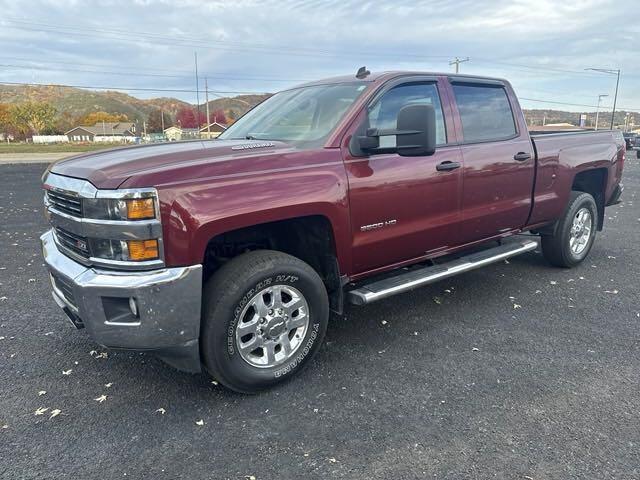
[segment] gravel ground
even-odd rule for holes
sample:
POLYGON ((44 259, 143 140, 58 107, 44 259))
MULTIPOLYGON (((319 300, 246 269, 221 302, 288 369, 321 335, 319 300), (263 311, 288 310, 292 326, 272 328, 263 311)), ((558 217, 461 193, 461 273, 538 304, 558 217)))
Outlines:
POLYGON ((570 271, 548 267, 539 254, 531 253, 366 307, 349 309, 347 318, 332 320, 323 348, 305 373, 282 387, 257 396, 241 396, 215 385, 204 375, 189 375, 175 371, 149 354, 105 352, 82 332, 72 330, 52 300, 37 238, 45 229, 39 180, 45 165, 0 165, 0 418, 0 477, 4 479, 182 478, 223 479, 429 478, 448 479, 640 479, 640 262, 638 254, 640 215, 636 200, 640 187, 640 167, 636 157, 627 159, 624 204, 607 209, 605 228, 585 264, 570 271))

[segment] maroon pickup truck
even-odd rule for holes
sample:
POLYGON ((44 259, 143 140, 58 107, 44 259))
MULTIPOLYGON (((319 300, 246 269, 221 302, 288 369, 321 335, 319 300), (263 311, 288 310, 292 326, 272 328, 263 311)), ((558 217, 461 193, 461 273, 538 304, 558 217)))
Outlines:
POLYGON ((345 303, 363 305, 536 248, 538 243, 518 233, 531 232, 540 236, 543 255, 552 266, 573 267, 585 259, 603 225, 605 207, 619 202, 625 147, 621 132, 608 131, 530 136, 516 97, 508 81, 470 76, 408 72, 374 74, 362 73, 319 81, 278 93, 248 112, 216 140, 129 147, 79 156, 56 163, 44 175, 46 213, 52 227, 41 239, 55 300, 78 329, 84 327, 93 340, 106 347, 152 351, 177 368, 190 372, 206 371, 229 388, 246 393, 263 390, 296 374, 320 348, 331 311, 341 315, 345 303))

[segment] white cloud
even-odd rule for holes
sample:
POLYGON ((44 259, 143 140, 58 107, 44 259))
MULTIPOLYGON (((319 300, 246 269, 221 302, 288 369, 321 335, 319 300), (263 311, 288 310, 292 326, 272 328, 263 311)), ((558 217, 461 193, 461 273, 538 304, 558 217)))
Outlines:
MULTIPOLYGON (((0 65, 0 81, 37 82, 166 89, 194 89, 193 52, 197 50, 201 75, 209 77, 210 88, 222 91, 274 91, 309 79, 352 72, 365 63, 371 70, 401 69, 450 71, 449 61, 453 56, 472 57, 462 68, 463 72, 500 76, 510 79, 522 97, 592 105, 600 92, 612 95, 615 82, 612 77, 584 72, 587 67, 623 68, 619 106, 640 108, 640 66, 636 63, 639 28, 633 21, 638 10, 636 1, 590 0, 576 2, 495 0, 352 2, 346 0, 218 1, 168 1, 152 0, 83 2, 79 0, 33 1, 27 13, 19 1, 0 0, 0 65), (5 65, 32 65, 32 70, 5 65)), ((188 93, 136 93, 142 96, 172 95, 192 101, 196 96, 188 93)), ((523 100, 524 106, 554 107, 523 100)))

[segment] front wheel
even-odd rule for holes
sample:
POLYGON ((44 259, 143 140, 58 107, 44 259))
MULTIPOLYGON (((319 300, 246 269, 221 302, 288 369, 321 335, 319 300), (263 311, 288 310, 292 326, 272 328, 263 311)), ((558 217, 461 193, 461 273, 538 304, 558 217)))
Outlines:
POLYGON ((577 265, 585 259, 593 245, 598 223, 598 212, 594 198, 588 193, 572 190, 569 202, 564 215, 559 221, 554 235, 543 235, 541 242, 543 255, 552 265, 562 267, 572 267, 577 265))
POLYGON ((285 380, 298 373, 314 355, 320 346, 326 330, 329 314, 329 304, 326 289, 318 274, 305 262, 281 252, 262 250, 247 253, 233 259, 211 277, 204 288, 203 325, 201 339, 201 350, 204 363, 209 373, 230 389, 243 393, 255 393, 285 380))

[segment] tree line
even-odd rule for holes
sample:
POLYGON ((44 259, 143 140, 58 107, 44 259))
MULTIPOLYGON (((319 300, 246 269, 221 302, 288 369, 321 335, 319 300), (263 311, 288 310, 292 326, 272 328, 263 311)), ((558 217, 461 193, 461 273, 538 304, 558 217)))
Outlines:
MULTIPOLYGON (((97 111, 74 116, 68 112, 60 112, 49 102, 26 101, 21 103, 11 104, 0 103, 0 135, 6 138, 25 139, 33 135, 56 135, 63 134, 77 126, 93 126, 102 122, 127 122, 138 123, 138 131, 142 131, 146 128, 146 133, 161 133, 163 128, 167 128, 174 125, 184 128, 198 128, 207 124, 206 114, 191 107, 181 107, 174 115, 157 109, 152 110, 145 119, 130 119, 126 114, 97 111)), ((220 109, 210 112, 209 123, 216 122, 223 124, 229 123, 224 110, 220 109)))

